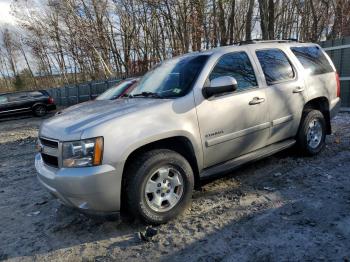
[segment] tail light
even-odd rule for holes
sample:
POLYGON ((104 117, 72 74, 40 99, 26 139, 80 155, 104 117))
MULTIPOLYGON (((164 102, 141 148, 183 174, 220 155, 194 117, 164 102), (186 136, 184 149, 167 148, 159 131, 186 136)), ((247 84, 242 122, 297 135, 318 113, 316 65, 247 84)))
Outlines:
POLYGON ((54 99, 51 97, 49 97, 48 102, 50 104, 54 104, 54 99))
POLYGON ((337 86, 336 93, 337 97, 340 97, 340 82, 339 75, 340 74, 336 73, 336 82, 337 86))

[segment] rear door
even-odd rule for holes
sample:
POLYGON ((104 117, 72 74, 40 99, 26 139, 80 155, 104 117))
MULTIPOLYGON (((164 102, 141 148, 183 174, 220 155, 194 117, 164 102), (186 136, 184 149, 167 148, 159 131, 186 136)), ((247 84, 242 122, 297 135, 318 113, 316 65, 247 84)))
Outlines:
POLYGON ((238 89, 234 92, 216 96, 204 99, 201 91, 196 93, 196 107, 204 155, 204 162, 205 168, 239 156, 265 146, 269 135, 269 121, 267 112, 268 110, 266 100, 265 90, 258 87, 255 70, 252 65, 250 55, 245 51, 238 51, 224 54, 217 59, 212 69, 206 77, 207 83, 215 78, 223 76, 233 76, 237 81, 238 85, 238 89))
POLYGON ((9 113, 14 113, 18 112, 29 111, 31 110, 32 102, 32 98, 28 96, 29 95, 25 92, 22 92, 18 93, 8 94, 8 109, 9 113))
POLYGON ((266 87, 266 93, 268 104, 269 117, 271 124, 271 133, 268 144, 270 144, 295 136, 297 132, 303 109, 306 99, 306 92, 304 80, 298 73, 296 66, 292 63, 290 50, 284 50, 276 48, 255 49, 255 57, 259 65, 264 77, 264 84, 266 87))

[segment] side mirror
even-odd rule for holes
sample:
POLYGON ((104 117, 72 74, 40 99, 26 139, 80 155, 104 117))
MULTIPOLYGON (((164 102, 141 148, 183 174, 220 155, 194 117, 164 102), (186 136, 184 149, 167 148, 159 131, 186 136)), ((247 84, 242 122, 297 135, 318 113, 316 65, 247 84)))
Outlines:
POLYGON ((232 92, 236 91, 238 86, 237 82, 235 78, 230 76, 222 76, 214 79, 210 81, 210 85, 204 88, 203 89, 203 94, 205 98, 208 98, 214 95, 232 92))

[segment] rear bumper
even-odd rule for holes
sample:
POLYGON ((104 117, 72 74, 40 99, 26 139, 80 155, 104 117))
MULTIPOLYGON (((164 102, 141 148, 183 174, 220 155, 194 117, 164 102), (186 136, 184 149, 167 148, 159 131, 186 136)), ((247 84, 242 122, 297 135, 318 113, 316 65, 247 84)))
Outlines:
POLYGON ((49 104, 51 105, 47 105, 47 110, 50 111, 56 110, 56 105, 54 104, 49 104))
POLYGON ((335 98, 337 99, 333 99, 330 103, 330 117, 331 119, 335 117, 339 111, 340 110, 341 102, 340 98, 335 98))
POLYGON ((39 181, 51 194, 60 199, 63 204, 78 209, 83 212, 93 214, 114 214, 120 210, 121 175, 117 173, 116 169, 109 165, 103 165, 94 167, 74 168, 63 168, 59 169, 48 166, 44 163, 40 154, 37 154, 35 158, 35 166, 38 173, 37 177, 39 181))

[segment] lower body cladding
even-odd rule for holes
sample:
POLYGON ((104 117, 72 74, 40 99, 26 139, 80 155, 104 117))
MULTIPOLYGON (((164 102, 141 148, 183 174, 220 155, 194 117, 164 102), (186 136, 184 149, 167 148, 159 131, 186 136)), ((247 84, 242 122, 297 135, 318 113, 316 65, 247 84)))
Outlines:
POLYGON ((112 165, 104 165, 92 167, 74 168, 63 168, 59 169, 46 165, 42 159, 41 154, 37 154, 35 158, 35 166, 38 173, 38 179, 45 188, 52 194, 63 202, 67 206, 79 209, 82 212, 93 214, 111 214, 119 212, 120 208, 121 184, 122 176, 112 165))

